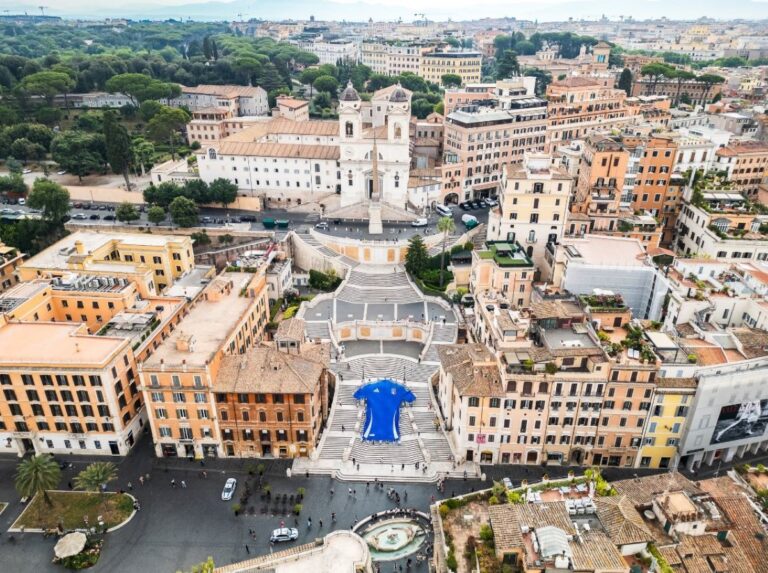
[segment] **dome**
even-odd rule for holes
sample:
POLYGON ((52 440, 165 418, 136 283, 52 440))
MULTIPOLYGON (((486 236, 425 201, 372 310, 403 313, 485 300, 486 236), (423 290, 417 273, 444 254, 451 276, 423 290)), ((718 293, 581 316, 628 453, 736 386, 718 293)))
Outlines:
POLYGON ((339 97, 339 101, 359 101, 360 98, 358 93, 353 86, 351 81, 349 81, 346 87, 342 92, 339 97))
POLYGON ((408 97, 406 91, 402 88, 399 82, 396 87, 392 92, 389 99, 390 102, 399 103, 403 103, 408 101, 408 97))

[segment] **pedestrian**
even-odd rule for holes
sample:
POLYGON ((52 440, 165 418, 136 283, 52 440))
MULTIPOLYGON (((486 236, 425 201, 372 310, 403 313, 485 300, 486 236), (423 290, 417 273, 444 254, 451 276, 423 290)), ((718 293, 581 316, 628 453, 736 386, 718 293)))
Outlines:
POLYGON ((185 489, 186 489, 187 485, 185 481, 183 480, 181 480, 181 487, 185 489))
POLYGON ((322 528, 323 526, 323 521, 321 520, 319 520, 319 528, 322 528))
POLYGON ((354 457, 352 458, 353 466, 357 465, 356 464, 356 459, 354 457))
POLYGON ((404 462, 402 465, 401 463, 401 471, 404 471, 405 467, 405 466, 404 462))
POLYGON ((127 484, 128 490, 131 491, 133 490, 132 482, 129 481, 127 484))
POLYGON ((148 473, 146 473, 145 476, 146 481, 149 481, 150 479, 150 474, 148 473))
POLYGON ((332 523, 335 523, 336 521, 336 513, 334 512, 332 512, 331 517, 332 523))
POLYGON ((404 499, 406 502, 408 497, 407 490, 404 490, 404 499))
POLYGON ((311 528, 312 524, 312 521, 310 516, 307 521, 307 527, 308 529, 311 528))
POLYGON ((360 464, 357 464, 357 471, 360 471, 360 464))
POLYGON ((350 486, 348 489, 348 495, 351 496, 352 494, 352 489, 350 486))
POLYGON ((73 488, 73 486, 72 481, 69 481, 68 484, 69 489, 72 490, 73 488))
POLYGON ((352 492, 353 498, 356 498, 356 489, 353 489, 352 492))
POLYGON ((334 494, 334 489, 332 486, 330 489, 330 495, 333 496, 334 494))
POLYGON ((345 431, 345 427, 343 424, 341 427, 341 431, 343 432, 345 431))
POLYGON ((207 479, 207 471, 204 470, 202 473, 203 479, 207 479))
POLYGON ((170 483, 170 484, 172 488, 176 488, 176 480, 174 479, 172 479, 170 483))
POLYGON ((250 554, 250 550, 248 544, 245 544, 245 547, 247 554, 250 554))
POLYGON ((370 487, 370 482, 366 482, 366 492, 368 492, 370 487))
POLYGON ((144 484, 144 476, 142 475, 140 475, 138 479, 139 482, 142 487, 144 484))
POLYGON ((434 503, 435 501, 435 497, 433 494, 431 497, 431 502, 434 503))

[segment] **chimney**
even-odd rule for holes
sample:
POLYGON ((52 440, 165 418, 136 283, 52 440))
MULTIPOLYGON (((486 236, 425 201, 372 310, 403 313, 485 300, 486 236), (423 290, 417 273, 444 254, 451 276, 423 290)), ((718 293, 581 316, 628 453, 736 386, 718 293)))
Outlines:
POLYGON ((73 244, 78 255, 79 254, 84 254, 85 250, 82 241, 78 240, 73 244))
POLYGON ((193 335, 187 335, 183 333, 180 333, 177 339, 176 344, 176 350, 184 352, 193 352, 195 343, 193 335))

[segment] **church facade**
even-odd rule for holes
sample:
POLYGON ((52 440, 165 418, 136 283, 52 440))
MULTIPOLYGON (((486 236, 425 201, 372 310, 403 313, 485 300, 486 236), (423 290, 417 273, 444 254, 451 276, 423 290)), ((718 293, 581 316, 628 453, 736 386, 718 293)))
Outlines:
POLYGON ((407 199, 407 187, 411 160, 409 126, 412 94, 397 84, 374 93, 370 101, 363 101, 350 83, 339 96, 338 121, 317 120, 297 121, 281 117, 268 118, 226 138, 203 145, 196 153, 199 177, 209 183, 218 178, 225 178, 237 185, 241 193, 273 200, 291 200, 295 202, 316 200, 333 193, 339 194, 341 208, 356 205, 366 206, 371 202, 382 202, 404 210, 407 199))

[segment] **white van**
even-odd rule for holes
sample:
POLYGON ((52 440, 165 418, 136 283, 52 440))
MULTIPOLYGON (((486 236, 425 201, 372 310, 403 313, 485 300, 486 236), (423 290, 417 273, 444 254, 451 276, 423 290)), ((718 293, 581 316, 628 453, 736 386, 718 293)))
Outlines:
POLYGON ((479 223, 478 222, 478 220, 475 216, 468 214, 463 214, 461 218, 462 223, 467 224, 471 222, 475 224, 479 223))
POLYGON ((442 216, 453 216, 453 212, 451 208, 447 206, 438 204, 435 208, 435 211, 442 216))

